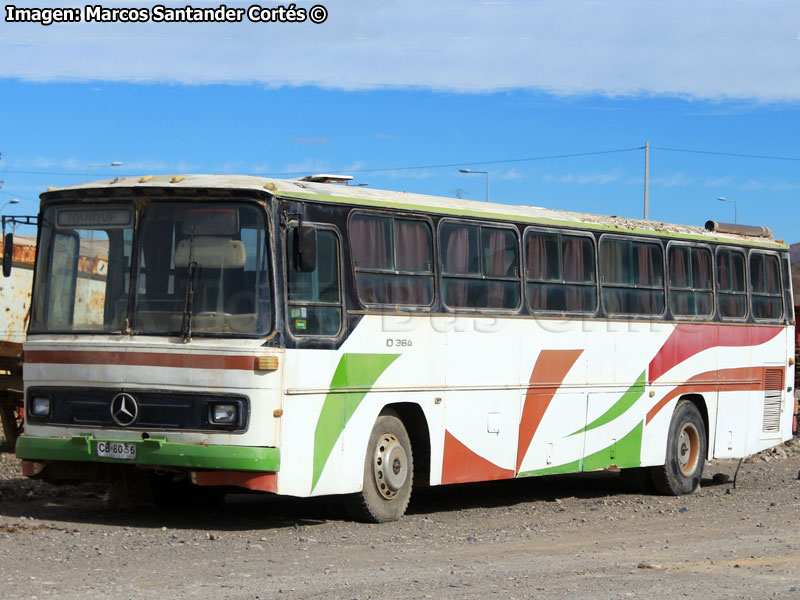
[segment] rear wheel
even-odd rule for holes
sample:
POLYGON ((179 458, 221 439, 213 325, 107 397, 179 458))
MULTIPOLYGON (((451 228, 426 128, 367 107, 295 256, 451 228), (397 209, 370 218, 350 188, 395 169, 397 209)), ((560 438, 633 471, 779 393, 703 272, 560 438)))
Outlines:
POLYGON ((666 495, 679 495, 691 493, 700 485, 707 449, 707 443, 703 419, 697 407, 692 402, 684 400, 678 403, 672 417, 669 430, 665 465, 652 468, 653 482, 657 492, 666 495))
POLYGON ((413 476, 413 461, 411 445, 406 429, 400 419, 393 414, 384 414, 377 419, 370 435, 365 461, 362 491, 347 498, 346 506, 351 516, 361 521, 378 523, 397 520, 404 514, 410 498, 413 476))

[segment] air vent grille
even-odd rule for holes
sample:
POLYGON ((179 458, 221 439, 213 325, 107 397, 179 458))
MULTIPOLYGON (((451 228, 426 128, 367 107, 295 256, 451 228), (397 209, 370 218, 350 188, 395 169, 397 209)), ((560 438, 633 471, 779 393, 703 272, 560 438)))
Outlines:
POLYGON ((780 368, 765 369, 765 393, 763 410, 762 433, 780 433, 780 423, 784 370, 780 368))

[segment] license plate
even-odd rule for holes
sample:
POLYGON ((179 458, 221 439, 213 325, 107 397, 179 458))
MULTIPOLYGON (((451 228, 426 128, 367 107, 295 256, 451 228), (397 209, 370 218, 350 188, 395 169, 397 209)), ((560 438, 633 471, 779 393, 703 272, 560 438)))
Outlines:
POLYGON ((108 442, 99 441, 96 446, 97 454, 100 457, 127 460, 134 460, 136 457, 136 445, 132 443, 108 442))

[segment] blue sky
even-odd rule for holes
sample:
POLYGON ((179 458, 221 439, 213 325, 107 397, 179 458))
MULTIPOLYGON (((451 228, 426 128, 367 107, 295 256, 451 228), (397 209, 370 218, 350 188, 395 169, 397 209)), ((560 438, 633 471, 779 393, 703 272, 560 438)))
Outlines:
MULTIPOLYGON (((6 207, 3 214, 34 214, 38 195, 48 187, 84 182, 87 164, 123 161, 121 168, 93 168, 92 178, 165 173, 230 172, 292 177, 325 171, 349 174, 373 187, 484 200, 485 177, 458 173, 458 167, 489 170, 491 201, 642 217, 644 151, 632 150, 650 142, 650 218, 698 225, 709 219, 733 221, 733 204, 716 201, 720 195, 737 201, 740 222, 768 225, 788 243, 800 240, 800 5, 794 0, 659 2, 647 0, 475 1, 406 2, 342 0, 326 4, 330 16, 324 24, 255 23, 157 24, 68 23, 44 25, 0 22, 0 100, 5 110, 0 145, 0 205, 20 197, 20 206, 6 207), (674 151, 670 149, 795 158, 779 160, 674 151), (539 160, 518 159, 608 151, 629 151, 539 160)), ((105 2, 108 7, 153 7, 143 2, 105 2)), ((192 6, 217 7, 219 2, 195 2, 192 6)), ((38 2, 20 2, 20 7, 42 7, 38 2)), ((251 4, 227 1, 229 7, 251 4)))

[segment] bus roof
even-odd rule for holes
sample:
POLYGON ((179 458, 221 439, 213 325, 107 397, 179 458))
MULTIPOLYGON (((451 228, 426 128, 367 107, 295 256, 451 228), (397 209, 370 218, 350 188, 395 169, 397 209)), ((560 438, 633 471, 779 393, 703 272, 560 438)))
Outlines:
POLYGON ((505 221, 525 222, 562 227, 571 227, 720 242, 728 242, 777 248, 788 248, 783 241, 762 237, 708 231, 705 227, 676 224, 614 216, 574 212, 531 206, 491 203, 329 183, 320 183, 299 179, 281 179, 244 175, 187 174, 132 177, 120 177, 110 180, 94 181, 63 188, 51 188, 41 197, 45 202, 52 193, 58 196, 79 194, 83 190, 111 189, 119 191, 136 188, 205 189, 227 189, 250 190, 285 198, 424 212, 452 216, 487 218, 505 221))

